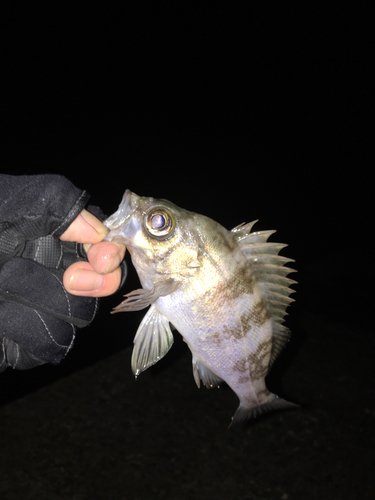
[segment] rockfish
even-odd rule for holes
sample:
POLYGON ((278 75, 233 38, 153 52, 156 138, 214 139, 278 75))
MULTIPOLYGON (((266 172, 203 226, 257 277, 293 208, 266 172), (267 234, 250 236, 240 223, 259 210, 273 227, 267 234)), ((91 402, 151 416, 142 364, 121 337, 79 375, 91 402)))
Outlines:
POLYGON ((218 387, 224 380, 238 396, 240 404, 232 420, 237 423, 272 409, 286 408, 294 405, 278 397, 267 389, 265 379, 270 367, 289 338, 290 331, 283 325, 286 308, 294 300, 288 296, 294 291, 289 286, 297 282, 285 277, 294 270, 284 265, 293 260, 277 255, 286 245, 266 241, 275 231, 250 232, 256 221, 241 224, 230 231, 209 218, 183 209, 166 200, 138 196, 127 189, 118 210, 104 222, 109 231, 106 240, 124 243, 127 247, 143 288, 130 292, 114 312, 139 310, 150 306, 136 333, 132 358, 132 370, 136 376, 162 358, 172 346, 173 340, 171 325, 182 335, 192 354, 193 375, 198 388, 201 380, 206 387, 218 387))

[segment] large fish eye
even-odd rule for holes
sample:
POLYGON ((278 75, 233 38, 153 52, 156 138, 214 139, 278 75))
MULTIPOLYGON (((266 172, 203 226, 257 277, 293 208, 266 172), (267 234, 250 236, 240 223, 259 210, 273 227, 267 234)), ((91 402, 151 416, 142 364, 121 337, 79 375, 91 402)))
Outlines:
POLYGON ((175 219, 172 213, 168 210, 163 207, 152 208, 145 216, 144 221, 144 226, 147 232, 154 238, 162 240, 167 239, 172 236, 175 228, 175 219))

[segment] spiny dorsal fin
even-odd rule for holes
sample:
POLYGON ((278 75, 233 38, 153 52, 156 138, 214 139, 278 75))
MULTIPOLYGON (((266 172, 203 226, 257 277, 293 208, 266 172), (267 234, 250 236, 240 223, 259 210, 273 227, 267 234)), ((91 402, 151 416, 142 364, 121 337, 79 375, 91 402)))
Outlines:
POLYGON ((241 224, 233 229, 232 232, 240 247, 247 258, 253 270, 255 276, 262 296, 265 302, 268 313, 272 319, 273 327, 273 338, 270 367, 290 337, 290 331, 283 325, 284 319, 287 314, 286 309, 290 303, 294 301, 290 296, 295 291, 289 287, 297 282, 286 277, 290 272, 297 272, 293 269, 284 265, 294 260, 278 255, 281 250, 288 245, 277 243, 267 242, 268 238, 276 231, 272 230, 268 231, 250 232, 253 226, 257 221, 246 224, 241 224))
POLYGON ((234 233, 237 240, 241 239, 249 234, 252 228, 258 220, 255 220, 249 223, 242 223, 232 229, 231 232, 234 233))

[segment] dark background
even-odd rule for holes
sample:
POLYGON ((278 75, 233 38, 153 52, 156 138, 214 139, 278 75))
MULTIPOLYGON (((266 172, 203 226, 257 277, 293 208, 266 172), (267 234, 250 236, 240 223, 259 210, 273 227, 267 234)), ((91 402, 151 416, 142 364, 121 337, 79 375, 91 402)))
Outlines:
MULTIPOLYGON (((14 3, 1 9, 1 172, 11 174, 61 173, 92 195, 91 201, 109 214, 116 210, 126 187, 140 195, 166 198, 185 208, 207 215, 230 228, 244 221, 259 219, 256 229, 278 229, 272 240, 290 243, 284 254, 295 259, 299 284, 287 323, 293 332, 292 340, 269 375, 268 386, 280 395, 301 404, 301 409, 271 414, 238 430, 226 430, 237 405, 237 397, 225 386, 218 391, 197 390, 192 377, 190 354, 177 335, 172 352, 135 382, 130 369, 132 339, 143 313, 109 316, 109 311, 121 300, 121 294, 103 300, 95 323, 79 333, 75 348, 59 367, 45 366, 27 372, 5 371, 0 380, 0 491, 2 499, 147 499, 224 498, 254 500, 364 499, 374 497, 374 363, 372 221, 372 178, 369 145, 373 132, 369 93, 370 60, 368 50, 370 30, 367 13, 349 5, 338 8, 294 2, 250 2, 246 9, 223 2, 179 3, 103 3, 50 2, 14 3)), ((132 269, 123 293, 139 285, 132 269)))

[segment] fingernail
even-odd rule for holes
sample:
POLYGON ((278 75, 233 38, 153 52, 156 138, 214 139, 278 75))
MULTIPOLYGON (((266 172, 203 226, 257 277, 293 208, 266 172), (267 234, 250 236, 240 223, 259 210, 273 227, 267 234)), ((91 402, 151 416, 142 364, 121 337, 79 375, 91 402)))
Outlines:
POLYGON ((108 273, 108 272, 113 270, 119 266, 121 262, 121 256, 117 253, 113 253, 110 255, 110 259, 108 264, 104 272, 104 274, 108 273))
POLYGON ((87 223, 91 225, 96 232, 104 236, 109 232, 107 228, 92 214, 85 209, 84 208, 81 212, 81 216, 84 218, 87 223))
POLYGON ((71 277, 69 283, 70 289, 73 291, 96 291, 100 289, 103 285, 104 281, 104 277, 98 274, 94 271, 82 269, 78 269, 71 277))
POLYGON ((83 246, 84 251, 85 249, 86 255, 89 249, 92 245, 93 244, 84 243, 83 246))

